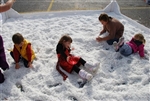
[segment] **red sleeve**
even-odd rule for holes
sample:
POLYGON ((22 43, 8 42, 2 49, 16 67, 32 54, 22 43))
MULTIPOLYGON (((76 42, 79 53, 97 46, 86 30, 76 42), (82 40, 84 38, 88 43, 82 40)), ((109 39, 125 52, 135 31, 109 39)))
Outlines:
POLYGON ((26 49, 27 53, 27 57, 29 62, 31 62, 32 55, 31 44, 28 44, 26 49))
POLYGON ((20 54, 15 46, 14 45, 13 53, 14 59, 17 64, 19 61, 20 54))

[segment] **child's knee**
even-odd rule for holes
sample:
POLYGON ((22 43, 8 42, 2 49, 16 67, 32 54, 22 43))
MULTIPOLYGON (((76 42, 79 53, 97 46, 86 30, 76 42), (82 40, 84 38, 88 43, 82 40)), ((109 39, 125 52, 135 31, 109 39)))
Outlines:
POLYGON ((109 40, 107 40, 107 44, 110 45, 114 44, 113 43, 113 41, 109 40))

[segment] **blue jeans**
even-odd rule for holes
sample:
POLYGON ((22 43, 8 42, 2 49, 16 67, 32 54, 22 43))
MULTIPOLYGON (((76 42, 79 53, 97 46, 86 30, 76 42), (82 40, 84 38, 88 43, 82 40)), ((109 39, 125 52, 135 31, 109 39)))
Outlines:
POLYGON ((122 55, 127 56, 131 55, 133 53, 132 48, 127 44, 125 44, 121 47, 120 47, 119 51, 122 55))

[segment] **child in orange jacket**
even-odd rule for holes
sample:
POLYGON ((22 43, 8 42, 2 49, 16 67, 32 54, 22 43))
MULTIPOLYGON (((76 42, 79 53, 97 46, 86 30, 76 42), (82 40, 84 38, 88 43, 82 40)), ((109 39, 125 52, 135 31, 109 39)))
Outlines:
POLYGON ((35 54, 33 50, 32 51, 31 43, 25 39, 24 38, 20 33, 17 33, 13 35, 12 40, 14 43, 14 48, 12 52, 10 52, 11 55, 15 61, 16 65, 15 68, 18 69, 20 68, 19 62, 21 58, 24 64, 24 66, 28 68, 28 67, 32 67, 32 63, 35 57, 35 54))

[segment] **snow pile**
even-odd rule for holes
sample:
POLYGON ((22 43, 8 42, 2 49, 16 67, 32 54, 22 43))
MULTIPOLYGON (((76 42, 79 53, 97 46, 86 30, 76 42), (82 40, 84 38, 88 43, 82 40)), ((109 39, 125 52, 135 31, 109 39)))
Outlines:
MULTIPOLYGON (((80 11, 82 12, 47 13, 43 13, 32 15, 28 15, 18 18, 11 18, 6 21, 2 26, 2 35, 6 52, 7 59, 10 66, 10 69, 4 72, 6 80, 3 84, 0 85, 1 96, 0 98, 1 100, 18 101, 71 101, 69 96, 74 96, 80 101, 126 101, 149 101, 150 99, 149 87, 150 83, 150 64, 148 60, 141 60, 138 54, 134 54, 128 57, 118 58, 119 54, 115 52, 112 46, 108 46, 105 42, 99 43, 95 41, 95 39, 99 33, 102 27, 98 20, 98 16, 103 12, 97 11, 80 11), (87 61, 92 62, 100 62, 100 68, 95 76, 92 81, 88 83, 82 88, 78 88, 78 84, 77 81, 79 77, 74 71, 72 74, 66 74, 69 76, 67 80, 63 82, 62 76, 57 72, 55 68, 57 60, 55 49, 60 37, 67 33, 72 37, 73 41, 72 46, 76 48, 72 53, 78 56, 80 56, 87 61), (18 32, 21 33, 24 37, 30 41, 38 59, 33 62, 34 68, 32 69, 28 69, 24 67, 22 63, 19 63, 23 66, 19 70, 15 70, 13 62, 14 62, 9 53, 6 49, 13 48, 12 35, 18 32), (21 83, 23 87, 24 93, 18 88, 16 86, 17 83, 21 83), (55 87, 51 87, 49 86, 54 85, 58 83, 62 83, 55 87)), ((143 30, 130 22, 121 15, 117 15, 112 12, 111 13, 107 13, 108 15, 116 18, 123 23, 125 27, 124 36, 126 41, 130 40, 133 35, 139 32, 143 33, 146 39, 146 43, 145 48, 149 53, 150 49, 150 46, 147 44, 150 43, 150 33, 146 33, 147 31, 143 30)))

